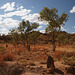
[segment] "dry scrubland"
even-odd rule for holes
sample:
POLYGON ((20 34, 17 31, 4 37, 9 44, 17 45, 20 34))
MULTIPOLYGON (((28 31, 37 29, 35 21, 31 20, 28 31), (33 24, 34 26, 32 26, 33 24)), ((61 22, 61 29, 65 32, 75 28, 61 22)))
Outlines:
MULTIPOLYGON (((32 75, 30 74, 35 75, 39 75, 43 74, 42 67, 46 69, 47 65, 46 67, 47 63, 46 65, 47 61, 47 55, 51 55, 54 59, 55 68, 57 68, 56 72, 55 73, 56 75, 60 74, 61 75, 64 71, 64 75, 66 71, 65 72, 65 68, 71 66, 75 66, 75 45, 67 45, 63 46, 65 45, 59 46, 57 44, 56 49, 56 50, 54 53, 52 50, 52 46, 48 44, 38 45, 37 44, 34 48, 34 45, 31 45, 31 49, 32 50, 28 51, 27 50, 24 46, 20 44, 17 46, 18 45, 13 46, 12 44, 6 43, 2 43, 4 44, 0 44, 0 61, 1 59, 0 64, 0 73, 3 71, 4 73, 2 74, 7 75, 8 75, 6 70, 5 69, 6 67, 9 71, 10 75, 20 75, 18 74, 25 75, 32 75), (38 67, 38 72, 37 70, 38 67), (3 67, 3 70, 2 69, 3 67)), ((69 75, 69 74, 70 73, 66 74, 69 75)), ((47 75, 46 73, 45 75, 47 75)))

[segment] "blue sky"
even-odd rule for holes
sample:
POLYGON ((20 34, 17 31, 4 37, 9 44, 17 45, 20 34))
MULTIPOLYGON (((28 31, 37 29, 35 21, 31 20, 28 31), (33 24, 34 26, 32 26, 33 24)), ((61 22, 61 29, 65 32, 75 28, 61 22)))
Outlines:
POLYGON ((54 7, 58 9, 58 14, 60 15, 64 12, 68 14, 69 15, 69 19, 66 23, 65 26, 61 27, 61 30, 64 31, 68 32, 69 33, 75 33, 75 0, 0 0, 0 34, 8 34, 9 30, 13 28, 18 27, 19 22, 21 22, 23 20, 29 20, 31 22, 36 22, 40 24, 40 25, 37 29, 38 31, 39 29, 39 31, 44 33, 45 31, 45 27, 46 29, 47 23, 45 21, 41 22, 42 21, 38 21, 39 14, 40 12, 43 8, 43 7, 47 7, 51 9, 52 8, 54 7))

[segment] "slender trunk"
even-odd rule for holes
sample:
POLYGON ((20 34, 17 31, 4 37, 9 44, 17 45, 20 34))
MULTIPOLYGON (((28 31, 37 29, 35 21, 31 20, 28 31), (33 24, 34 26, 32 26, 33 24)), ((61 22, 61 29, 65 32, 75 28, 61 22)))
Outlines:
POLYGON ((35 45, 36 47, 35 39, 34 41, 34 51, 35 49, 35 45))
POLYGON ((55 42, 55 32, 53 30, 53 49, 52 49, 54 52, 56 47, 55 42))
POLYGON ((27 40, 27 48, 29 52, 30 50, 30 46, 27 40))
POLYGON ((26 34, 26 37, 27 47, 26 47, 29 52, 30 50, 30 45, 28 39, 28 34, 24 33, 26 34))

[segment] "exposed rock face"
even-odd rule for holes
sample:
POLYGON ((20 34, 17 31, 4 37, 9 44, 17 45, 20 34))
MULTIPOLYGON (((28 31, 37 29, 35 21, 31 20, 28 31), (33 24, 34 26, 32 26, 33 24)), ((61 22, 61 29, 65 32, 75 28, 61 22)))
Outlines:
POLYGON ((75 67, 71 67, 73 66, 69 67, 66 67, 65 71, 67 72, 65 73, 70 73, 75 75, 75 67))
POLYGON ((54 73, 55 66, 54 65, 54 61, 52 57, 50 56, 48 56, 47 63, 47 68, 51 68, 49 70, 50 73, 54 73))

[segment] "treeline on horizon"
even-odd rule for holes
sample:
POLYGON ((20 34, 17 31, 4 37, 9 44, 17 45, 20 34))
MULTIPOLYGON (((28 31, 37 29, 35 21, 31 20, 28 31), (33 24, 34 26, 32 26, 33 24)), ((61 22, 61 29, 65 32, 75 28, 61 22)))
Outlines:
MULTIPOLYGON (((71 34, 64 31, 59 31, 61 32, 56 32, 55 37, 56 37, 56 41, 57 43, 56 44, 60 46, 63 45, 75 45, 75 34, 71 34)), ((34 41, 35 39, 36 39, 35 43, 38 44, 47 44, 52 43, 52 32, 48 33, 42 33, 39 31, 33 31, 29 33, 29 35, 33 35, 32 36, 29 38, 33 38, 31 37, 33 36, 35 36, 35 38, 33 41, 32 39, 30 39, 31 42, 29 43, 34 44, 34 41), (36 37, 34 34, 38 35, 36 37)), ((4 42, 5 43, 11 43, 13 38, 12 39, 12 35, 8 35, 10 34, 6 35, 2 34, 4 35, 0 36, 0 40, 4 42)), ((18 44, 19 43, 20 45, 20 42, 18 41, 14 43, 18 44)))

